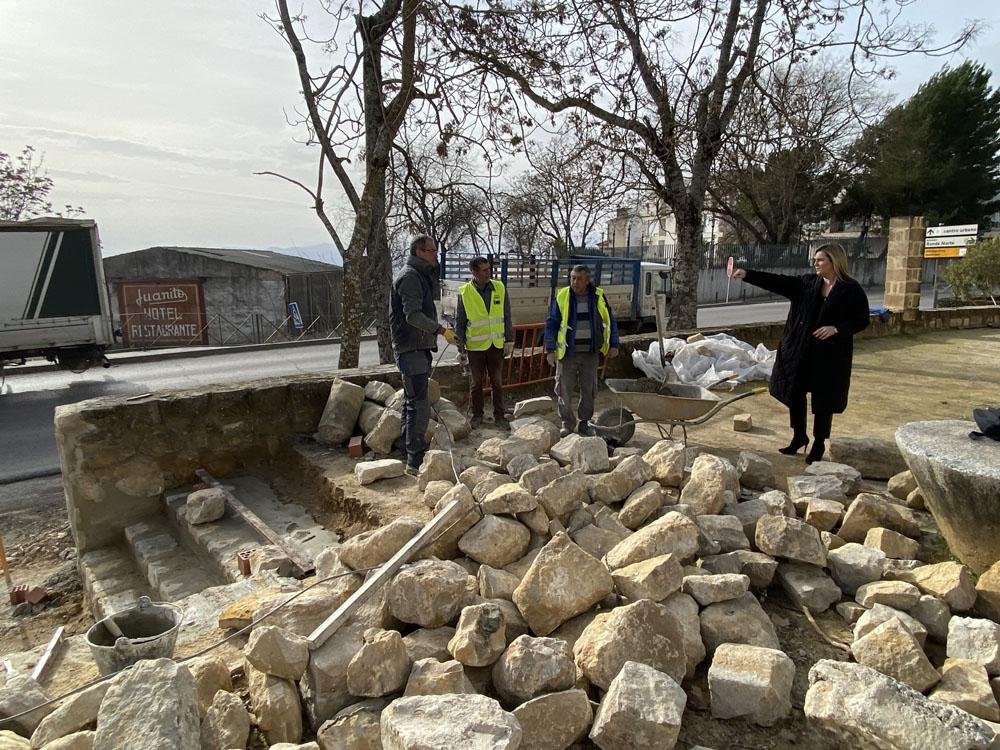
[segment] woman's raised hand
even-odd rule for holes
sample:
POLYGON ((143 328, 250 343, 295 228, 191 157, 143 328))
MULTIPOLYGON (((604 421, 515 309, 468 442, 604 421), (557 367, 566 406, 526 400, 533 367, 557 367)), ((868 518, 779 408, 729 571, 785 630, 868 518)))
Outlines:
POLYGON ((745 278, 746 274, 746 269, 735 269, 732 275, 732 278, 741 280, 745 278))

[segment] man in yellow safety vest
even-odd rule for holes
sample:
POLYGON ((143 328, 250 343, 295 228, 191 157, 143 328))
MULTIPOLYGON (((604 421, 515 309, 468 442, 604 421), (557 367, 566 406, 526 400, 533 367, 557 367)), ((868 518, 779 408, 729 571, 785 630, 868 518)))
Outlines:
POLYGON ((593 415, 600 357, 617 357, 619 340, 617 324, 603 291, 591 283, 589 266, 577 265, 571 270, 570 285, 557 291, 550 308, 545 330, 545 348, 549 364, 556 367, 556 384, 555 389, 562 426, 560 434, 564 437, 575 431, 582 435, 592 436, 596 433, 589 422, 593 415), (572 403, 577 387, 580 392, 579 405, 575 410, 572 403))
POLYGON ((473 279, 460 287, 457 304, 455 330, 459 348, 466 352, 472 376, 470 388, 470 420, 473 428, 479 427, 483 420, 485 380, 488 374, 491 387, 494 418, 494 423, 498 428, 509 429, 509 424, 506 420, 501 378, 502 360, 513 352, 513 331, 509 298, 502 283, 491 278, 493 264, 485 257, 475 257, 468 263, 473 279))

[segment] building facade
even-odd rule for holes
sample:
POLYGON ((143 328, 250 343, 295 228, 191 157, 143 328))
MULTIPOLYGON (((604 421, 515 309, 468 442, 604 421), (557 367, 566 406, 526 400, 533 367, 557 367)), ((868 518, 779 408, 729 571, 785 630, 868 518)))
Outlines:
POLYGON ((326 335, 336 330, 341 318, 342 270, 340 266, 268 251, 218 248, 156 247, 104 258, 104 266, 113 308, 126 347, 147 347, 250 344, 326 335))

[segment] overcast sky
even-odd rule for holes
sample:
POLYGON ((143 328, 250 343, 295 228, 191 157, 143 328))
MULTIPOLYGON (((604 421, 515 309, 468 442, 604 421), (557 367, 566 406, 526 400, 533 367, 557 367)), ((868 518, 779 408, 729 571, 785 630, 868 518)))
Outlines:
MULTIPOLYGON (((252 174, 262 170, 285 171, 308 179, 314 166, 311 152, 293 141, 294 130, 286 124, 284 112, 298 105, 298 84, 293 61, 283 41, 256 15, 272 7, 256 0, 169 0, 163 3, 146 0, 0 0, 0 150, 13 154, 29 143, 44 153, 49 175, 55 180, 54 205, 77 204, 98 221, 106 255, 158 245, 253 247, 303 247, 330 241, 302 193, 286 183, 252 174)), ((970 57, 986 64, 994 73, 993 86, 1000 85, 1000 4, 996 0, 919 0, 908 17, 935 25, 940 39, 955 31, 969 18, 989 19, 995 28, 952 59, 910 57, 899 60, 899 77, 888 87, 899 100, 906 97, 945 62, 953 64, 970 57)))

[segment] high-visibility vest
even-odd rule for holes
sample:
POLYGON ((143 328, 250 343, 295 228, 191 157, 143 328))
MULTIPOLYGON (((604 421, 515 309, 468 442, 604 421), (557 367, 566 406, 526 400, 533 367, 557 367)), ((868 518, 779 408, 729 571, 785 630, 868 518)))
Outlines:
MULTIPOLYGON (((567 347, 567 333, 569 329, 569 312, 570 296, 572 292, 571 287, 566 287, 559 290, 555 296, 561 319, 556 341, 556 357, 561 360, 565 355, 567 347)), ((601 354, 607 354, 610 348, 610 314, 602 288, 596 288, 597 311, 603 322, 602 338, 601 345, 599 350, 601 354)))
POLYGON ((467 282, 460 287, 460 292, 467 318, 467 325, 465 339, 465 348, 470 351, 484 351, 493 346, 503 349, 505 341, 504 306, 505 288, 501 282, 493 280, 490 307, 488 312, 482 296, 473 282, 467 282))

